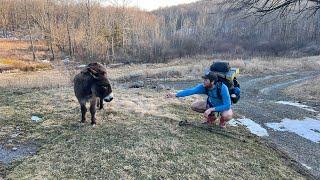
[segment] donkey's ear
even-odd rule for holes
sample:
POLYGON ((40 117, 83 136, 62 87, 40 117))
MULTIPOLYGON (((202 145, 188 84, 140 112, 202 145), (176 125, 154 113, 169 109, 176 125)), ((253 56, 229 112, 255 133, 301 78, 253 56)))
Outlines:
POLYGON ((97 71, 96 71, 92 68, 91 67, 87 67, 87 69, 90 74, 93 78, 98 79, 98 75, 97 71))

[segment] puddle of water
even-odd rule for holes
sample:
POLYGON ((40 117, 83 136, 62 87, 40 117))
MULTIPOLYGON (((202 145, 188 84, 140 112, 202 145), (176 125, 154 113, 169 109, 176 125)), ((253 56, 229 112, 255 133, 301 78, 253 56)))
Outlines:
POLYGON ((264 136, 269 136, 269 135, 266 129, 264 128, 259 124, 250 119, 244 118, 236 120, 233 119, 228 122, 231 126, 235 126, 242 125, 246 127, 251 133, 261 137, 264 136))
POLYGON ((294 133, 313 142, 318 143, 320 143, 320 120, 308 118, 303 119, 305 120, 298 120, 284 119, 279 123, 266 123, 265 125, 270 128, 276 131, 282 131, 282 132, 286 131, 294 133))
POLYGON ((317 111, 306 105, 299 103, 287 101, 278 101, 275 103, 281 104, 293 106, 298 107, 307 111, 313 112, 317 112, 317 111))
POLYGON ((11 149, 7 149, 0 145, 0 161, 5 164, 9 164, 10 163, 14 160, 17 160, 33 154, 36 153, 36 147, 32 147, 20 146, 16 148, 11 149))

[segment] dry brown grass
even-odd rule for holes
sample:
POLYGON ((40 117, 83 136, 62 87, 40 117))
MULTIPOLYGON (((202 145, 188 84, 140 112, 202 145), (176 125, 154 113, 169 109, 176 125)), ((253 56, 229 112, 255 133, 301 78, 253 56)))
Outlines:
MULTIPOLYGON (((149 77, 151 78, 178 79, 198 79, 203 74, 204 70, 212 64, 213 60, 202 57, 197 58, 183 59, 175 59, 168 63, 136 65, 129 65, 113 69, 109 69, 109 74, 112 79, 116 79, 122 81, 142 80, 149 77)), ((240 68, 240 75, 255 75, 268 74, 280 72, 284 72, 300 70, 315 70, 320 69, 320 59, 317 55, 313 57, 308 57, 296 59, 284 58, 276 58, 272 59, 256 58, 246 60, 240 59, 234 59, 228 60, 232 67, 236 67, 240 68)))
MULTIPOLYGON (((40 151, 35 155, 13 164, 6 172, 9 179, 53 179, 57 178, 68 179, 142 179, 151 178, 174 179, 181 178, 192 179, 233 178, 252 179, 284 178, 303 179, 305 178, 289 166, 287 161, 275 151, 260 143, 258 138, 253 137, 243 128, 230 127, 228 130, 248 138, 247 144, 240 141, 203 130, 176 126, 180 120, 201 121, 203 115, 192 112, 189 107, 190 103, 202 97, 196 96, 180 99, 164 100, 165 90, 158 91, 147 89, 125 89, 117 87, 113 88, 115 100, 107 105, 105 110, 97 111, 98 125, 95 129, 88 124, 80 125, 80 109, 72 89, 70 80, 77 71, 71 72, 64 69, 46 71, 0 74, 1 85, 0 102, 0 140, 7 147, 12 147, 19 143, 38 142, 41 146, 40 151), (10 143, 11 135, 18 127, 22 133, 10 143), (36 123, 31 122, 31 115, 36 115, 42 118, 42 122, 36 123)), ((121 79, 131 73, 139 74, 159 78, 185 78, 195 78, 202 73, 204 68, 210 64, 211 60, 200 60, 196 63, 182 63, 179 59, 168 64, 142 65, 127 66, 115 69, 109 69, 109 76, 113 79, 121 79)), ((240 63, 240 67, 242 61, 230 61, 235 64, 240 63)))
POLYGON ((49 63, 36 62, 32 61, 28 61, 24 60, 25 61, 20 60, 10 59, 0 59, 0 71, 18 70, 23 71, 28 71, 45 70, 51 69, 53 68, 51 64, 49 63))
MULTIPOLYGON (((27 41, 0 39, 0 73, 4 71, 20 70, 23 71, 32 71, 48 69, 52 69, 52 65, 49 63, 44 63, 36 61, 31 61, 33 60, 32 56, 32 52, 30 48, 30 43, 27 41)), ((35 41, 36 57, 38 58, 42 58, 46 57, 47 52, 47 48, 45 47, 45 43, 42 41, 35 41)))
MULTIPOLYGON (((0 95, 0 100, 8 103, 4 105, 0 104, 3 111, 8 111, 3 117, 4 121, 0 121, 0 126, 15 130, 18 123, 22 133, 16 138, 14 142, 40 141, 42 146, 40 151, 35 155, 16 163, 7 170, 7 179, 42 179, 46 178, 53 179, 59 178, 66 179, 150 179, 176 179, 181 178, 192 179, 233 178, 250 179, 285 178, 304 179, 304 177, 288 166, 286 160, 275 151, 265 146, 243 129, 230 127, 229 131, 249 136, 247 143, 200 129, 176 126, 179 120, 198 121, 202 119, 199 114, 192 112, 188 106, 193 99, 163 101, 165 91, 158 93, 151 90, 132 89, 128 90, 113 88, 117 95, 112 103, 108 104, 106 109, 98 112, 98 126, 94 128, 87 124, 81 126, 78 122, 80 117, 78 104, 75 99, 71 88, 54 89, 34 91, 22 90, 14 93, 7 91, 0 95), (29 118, 34 114, 42 117, 43 121, 33 124, 29 118)), ((11 134, 4 134, 0 138, 5 140, 11 134)))
POLYGON ((302 101, 305 100, 309 100, 317 102, 319 102, 320 98, 320 77, 318 77, 318 78, 304 82, 300 84, 296 84, 292 86, 287 87, 283 92, 297 99, 302 101))
MULTIPOLYGON (((1 39, 0 37, 0 58, 10 59, 23 60, 32 60, 32 55, 30 47, 30 43, 29 41, 21 40, 15 40, 1 39)), ((36 57, 39 58, 45 57, 47 53, 47 49, 44 41, 35 41, 34 44, 36 50, 36 57)))
POLYGON ((70 86, 71 84, 71 80, 70 76, 71 76, 67 71, 57 70, 46 70, 48 71, 26 72, 4 73, 0 74, 0 78, 1 82, 0 84, 0 88, 9 89, 31 88, 50 88, 66 86, 70 86))
MULTIPOLYGON (((212 61, 204 58, 200 58, 198 59, 177 59, 165 64, 152 64, 132 65, 128 65, 116 68, 108 68, 108 76, 113 81, 130 82, 138 80, 146 80, 146 78, 157 79, 180 80, 190 80, 199 79, 204 71, 204 69, 209 67, 212 61)), ((20 72, 0 74, 1 83, 0 87, 5 88, 7 87, 12 88, 39 88, 67 86, 70 85, 75 73, 79 72, 79 70, 68 70, 61 65, 53 70, 34 72, 20 72)), ((240 67, 240 75, 253 75, 267 73, 267 74, 284 71, 305 70, 316 70, 320 68, 320 58, 316 57, 309 57, 297 59, 281 59, 277 60, 257 59, 248 60, 248 61, 237 59, 229 61, 232 67, 240 67)))
POLYGON ((9 51, 13 49, 25 49, 29 48, 30 44, 28 41, 22 40, 15 40, 1 39, 0 37, 0 41, 1 47, 0 45, 1 50, 5 51, 9 51))
POLYGON ((298 71, 303 70, 301 71, 312 70, 316 70, 320 68, 320 61, 319 56, 311 56, 313 57, 295 58, 297 59, 287 58, 280 58, 264 59, 254 58, 249 61, 244 61, 238 60, 239 67, 242 69, 244 73, 251 74, 256 75, 254 74, 274 73, 279 72, 298 71))

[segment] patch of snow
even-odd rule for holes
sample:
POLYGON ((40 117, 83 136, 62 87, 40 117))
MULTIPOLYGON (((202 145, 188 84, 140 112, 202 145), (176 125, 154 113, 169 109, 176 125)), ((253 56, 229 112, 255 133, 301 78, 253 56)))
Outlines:
POLYGON ((11 137, 11 138, 15 138, 21 134, 19 133, 14 133, 16 134, 12 134, 11 137))
POLYGON ((307 111, 314 112, 318 112, 316 111, 310 107, 306 105, 299 103, 295 102, 283 101, 278 101, 275 103, 281 104, 293 106, 298 107, 307 111))
POLYGON ((266 126, 276 131, 282 131, 282 132, 286 131, 294 133, 313 142, 318 143, 320 143, 320 120, 308 118, 303 119, 305 120, 298 120, 284 119, 279 123, 265 123, 266 126))
POLYGON ((69 64, 70 61, 69 58, 66 58, 62 60, 64 64, 69 64))
POLYGON ((303 163, 302 164, 303 166, 310 170, 311 169, 313 169, 311 167, 303 163))
POLYGON ((42 120, 41 118, 36 116, 32 116, 31 119, 33 122, 38 122, 42 120))
POLYGON ((83 68, 87 66, 88 65, 81 64, 83 65, 79 65, 76 67, 80 68, 83 68))
POLYGON ((251 133, 261 137, 264 136, 269 136, 269 135, 266 129, 264 128, 259 124, 250 119, 244 118, 236 120, 233 119, 228 122, 229 125, 233 126, 242 125, 246 127, 251 133))
POLYGON ((229 125, 234 127, 238 126, 238 122, 239 123, 237 120, 234 119, 232 119, 229 121, 228 122, 229 125))

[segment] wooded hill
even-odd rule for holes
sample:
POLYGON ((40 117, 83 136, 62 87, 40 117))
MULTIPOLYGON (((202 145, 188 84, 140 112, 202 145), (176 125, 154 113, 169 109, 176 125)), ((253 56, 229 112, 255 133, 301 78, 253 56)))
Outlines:
POLYGON ((292 12, 285 15, 273 14, 266 16, 262 19, 258 16, 252 16, 244 18, 245 12, 230 11, 227 7, 218 5, 222 1, 201 1, 190 4, 161 9, 151 12, 147 12, 134 8, 127 8, 125 3, 112 7, 103 5, 100 1, 92 0, 0 0, 0 36, 7 38, 13 37, 30 40, 30 50, 37 51, 32 42, 39 40, 45 40, 52 61, 60 57, 69 57, 79 61, 99 61, 108 63, 119 62, 163 62, 169 59, 200 54, 210 55, 218 53, 225 53, 238 56, 258 55, 269 56, 304 56, 320 54, 320 32, 319 28, 320 22, 320 13, 316 12, 311 16, 307 16, 302 13, 298 15, 292 12))

